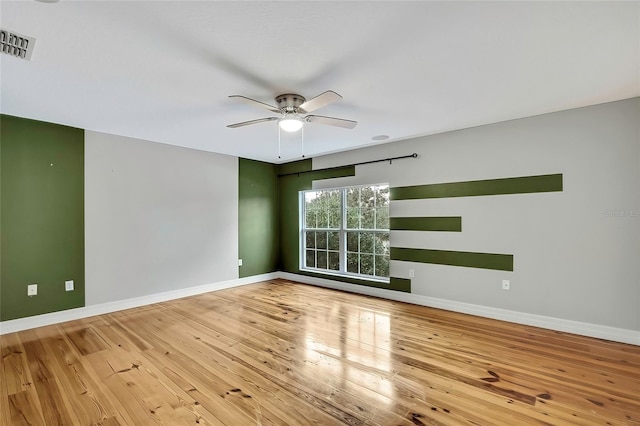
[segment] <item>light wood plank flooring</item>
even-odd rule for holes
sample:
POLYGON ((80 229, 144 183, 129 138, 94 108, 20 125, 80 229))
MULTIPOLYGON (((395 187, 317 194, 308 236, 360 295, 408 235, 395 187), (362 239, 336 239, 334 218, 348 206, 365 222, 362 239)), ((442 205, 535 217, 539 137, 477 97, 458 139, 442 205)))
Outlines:
POLYGON ((285 280, 275 280, 2 336, 2 370, 0 386, 0 424, 7 425, 282 425, 312 424, 387 425, 494 425, 619 425, 640 424, 640 347, 616 343, 293 283, 285 280))

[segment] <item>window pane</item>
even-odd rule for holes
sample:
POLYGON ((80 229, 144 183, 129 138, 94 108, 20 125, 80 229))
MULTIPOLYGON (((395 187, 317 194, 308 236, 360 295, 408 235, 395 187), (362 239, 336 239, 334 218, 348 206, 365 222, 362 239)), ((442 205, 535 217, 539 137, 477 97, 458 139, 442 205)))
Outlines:
POLYGON ((328 226, 328 216, 327 211, 326 209, 322 209, 317 212, 317 223, 316 227, 319 228, 327 228, 328 226))
POLYGON ((384 277, 388 277, 389 275, 389 258, 385 256, 375 256, 375 275, 377 276, 384 277))
POLYGON ((327 233, 325 232, 316 232, 316 247, 319 249, 326 249, 327 247, 327 233))
POLYGON ((326 208, 328 204, 328 199, 330 195, 330 191, 329 191, 319 190, 321 191, 316 191, 317 197, 317 201, 320 208, 326 209, 326 208))
POLYGON ((357 273, 359 272, 358 265, 358 254, 356 253, 347 253, 347 272, 353 273, 357 273))
POLYGON ((369 253, 373 254, 374 252, 374 237, 373 233, 360 232, 360 252, 363 253, 369 253))
POLYGON ((306 248, 315 248, 315 232, 311 231, 308 231, 304 233, 306 234, 305 240, 306 242, 306 248))
POLYGON ((339 243, 340 233, 338 232, 329 232, 328 235, 328 249, 330 250, 339 251, 339 243))
POLYGON ((387 186, 379 186, 377 187, 376 188, 376 207, 381 208, 379 207, 384 207, 389 205, 389 187, 387 186))
POLYGON ((360 254, 360 272, 361 274, 370 275, 374 275, 373 255, 365 254, 360 254))
POLYGON ((341 191, 339 190, 334 190, 330 191, 327 191, 327 208, 332 210, 334 209, 338 209, 338 211, 341 207, 341 191))
POLYGON ((362 187, 361 190, 360 206, 363 208, 373 208, 375 201, 375 187, 362 187))
POLYGON ((318 251, 317 254, 317 263, 316 267, 322 269, 327 269, 327 252, 325 251, 318 251))
POLYGON ((347 211, 346 215, 347 217, 347 221, 346 228, 351 229, 358 229, 359 227, 359 209, 357 208, 348 208, 347 211))
POLYGON ((358 239, 358 233, 356 232, 347 232, 347 251, 350 252, 356 252, 359 250, 358 239))
POLYGON ((305 193, 305 208, 309 208, 314 206, 315 205, 316 205, 317 192, 315 191, 308 191, 306 192, 305 193))
POLYGON ((364 209, 362 210, 361 219, 361 224, 360 228, 363 229, 374 229, 375 227, 375 210, 371 209, 364 209))
POLYGON ((315 251, 313 250, 307 250, 306 253, 306 261, 305 265, 308 267, 312 267, 313 269, 316 265, 315 260, 315 251))
POLYGON ((328 222, 329 228, 335 229, 339 229, 340 228, 341 218, 341 212, 340 208, 333 208, 329 210, 328 211, 328 222))
POLYGON ((386 233, 376 233, 375 238, 375 254, 389 255, 389 235, 386 233))
POLYGON ((346 191, 347 206, 348 208, 355 207, 359 207, 359 195, 360 193, 359 188, 348 188, 346 191))
POLYGON ((316 226, 316 211, 311 209, 307 209, 305 212, 305 227, 308 228, 315 228, 316 226))
POLYGON ((386 208, 377 208, 376 211, 376 229, 389 229, 389 212, 388 207, 386 208))
POLYGON ((335 251, 332 251, 328 252, 328 269, 330 270, 334 270, 338 271, 340 268, 340 259, 339 252, 335 251))

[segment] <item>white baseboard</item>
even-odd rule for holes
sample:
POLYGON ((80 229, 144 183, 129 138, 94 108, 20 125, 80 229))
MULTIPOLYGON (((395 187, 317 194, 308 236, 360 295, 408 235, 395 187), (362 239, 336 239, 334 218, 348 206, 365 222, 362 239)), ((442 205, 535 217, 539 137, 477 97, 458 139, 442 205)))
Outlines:
POLYGON ((280 272, 271 273, 242 278, 170 291, 144 296, 61 311, 29 317, 0 322, 0 335, 84 318, 123 310, 195 295, 278 278, 280 272))
POLYGON ((453 301, 397 291, 351 284, 320 278, 283 272, 279 272, 279 277, 290 280, 313 285, 404 302, 500 320, 580 335, 636 345, 640 345, 640 331, 631 330, 544 316, 453 301))
POLYGON ((323 287, 442 309, 521 324, 636 345, 640 345, 640 331, 631 330, 531 314, 442 299, 385 289, 352 284, 326 279, 282 272, 281 271, 177 290, 68 310, 8 321, 0 322, 0 335, 59 323, 118 311, 204 293, 280 278, 323 287))

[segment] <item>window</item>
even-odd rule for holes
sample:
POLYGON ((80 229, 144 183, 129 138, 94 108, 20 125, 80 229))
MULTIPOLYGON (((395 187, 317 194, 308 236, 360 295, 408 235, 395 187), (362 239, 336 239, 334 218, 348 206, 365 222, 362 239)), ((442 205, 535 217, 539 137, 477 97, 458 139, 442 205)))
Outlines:
POLYGON ((301 269, 316 272, 358 277, 383 281, 389 281, 389 186, 385 184, 332 189, 303 191, 300 198, 302 215, 301 238, 301 269))

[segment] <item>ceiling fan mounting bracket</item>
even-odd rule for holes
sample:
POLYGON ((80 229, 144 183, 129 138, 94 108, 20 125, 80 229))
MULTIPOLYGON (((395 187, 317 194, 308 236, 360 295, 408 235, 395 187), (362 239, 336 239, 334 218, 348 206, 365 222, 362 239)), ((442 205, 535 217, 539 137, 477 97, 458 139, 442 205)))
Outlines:
POLYGON ((297 113, 299 110, 299 106, 303 104, 306 100, 303 96, 296 94, 283 94, 276 97, 275 100, 278 107, 284 113, 297 113))

